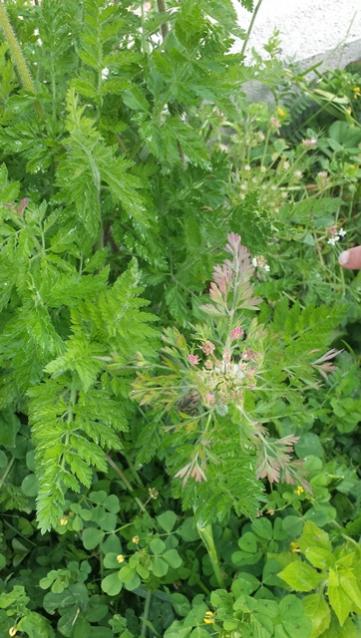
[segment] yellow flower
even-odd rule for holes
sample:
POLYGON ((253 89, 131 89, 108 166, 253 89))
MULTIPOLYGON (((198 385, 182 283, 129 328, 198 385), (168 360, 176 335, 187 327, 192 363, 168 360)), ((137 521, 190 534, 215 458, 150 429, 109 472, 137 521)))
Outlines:
POLYGON ((276 108, 276 112, 279 118, 285 118, 287 114, 287 112, 283 107, 279 106, 276 108))
POLYGON ((60 526, 66 526, 68 523, 68 517, 64 516, 60 518, 59 521, 60 526))
POLYGON ((203 620, 204 624, 214 624, 215 622, 215 616, 214 612, 210 611, 207 611, 204 616, 203 620))
POLYGON ((361 94, 361 87, 359 86, 354 86, 352 89, 353 92, 355 97, 359 97, 361 94))
POLYGON ((132 543, 138 545, 140 541, 140 537, 137 535, 136 535, 132 537, 132 543))
POLYGON ((116 557, 116 562, 117 560, 118 564, 122 564, 125 560, 125 556, 122 554, 118 554, 116 557))
POLYGON ((297 496, 301 496, 305 491, 305 489, 300 485, 299 485, 295 488, 294 492, 297 496))
POLYGON ((291 542, 290 547, 292 553, 296 553, 300 552, 300 547, 297 542, 291 542))

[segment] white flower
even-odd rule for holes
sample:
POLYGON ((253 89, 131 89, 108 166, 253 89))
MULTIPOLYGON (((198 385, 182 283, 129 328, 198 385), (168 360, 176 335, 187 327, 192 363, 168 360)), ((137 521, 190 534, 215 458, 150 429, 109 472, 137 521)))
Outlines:
POLYGON ((43 42, 41 38, 37 38, 36 43, 40 46, 42 46, 43 42))
POLYGON ((40 33, 38 28, 35 28, 33 32, 34 37, 35 36, 39 36, 39 32, 40 33))
POLYGON ((24 16, 20 15, 18 15, 18 19, 22 21, 24 20, 24 16))
POLYGON ((335 246, 336 244, 340 239, 341 238, 337 235, 336 235, 328 239, 327 243, 332 246, 335 246))
POLYGON ((248 164, 247 163, 244 167, 244 170, 248 172, 249 171, 251 171, 251 166, 248 164))
POLYGON ((317 145, 317 139, 315 138, 307 138, 302 141, 302 146, 303 144, 304 148, 310 148, 312 149, 316 147, 317 145))
POLYGON ((267 272, 270 272, 270 268, 269 264, 265 264, 264 266, 264 270, 267 272))
POLYGON ((346 233, 347 235, 347 230, 346 232, 343 228, 340 228, 340 230, 338 232, 339 237, 341 238, 345 237, 346 233))
POLYGON ((101 72, 101 76, 103 80, 107 79, 109 75, 109 69, 110 68, 106 67, 104 68, 103 68, 101 72))
POLYGON ((252 259, 252 264, 254 268, 257 268, 258 264, 257 258, 255 257, 253 258, 252 259))
POLYGON ((233 376, 234 376, 239 379, 240 379, 244 378, 245 374, 241 368, 239 364, 233 364, 232 369, 233 376))

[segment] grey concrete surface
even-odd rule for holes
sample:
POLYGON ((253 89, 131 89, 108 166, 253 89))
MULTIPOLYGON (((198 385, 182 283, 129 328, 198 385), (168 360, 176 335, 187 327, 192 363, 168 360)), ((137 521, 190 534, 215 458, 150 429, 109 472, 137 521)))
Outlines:
MULTIPOLYGON (((260 53, 276 27, 279 30, 282 50, 283 59, 300 62, 303 67, 321 60, 323 69, 346 66, 349 62, 361 59, 361 0, 263 0, 250 39, 248 47, 248 57, 253 47, 260 53)), ((250 21, 250 13, 240 6, 237 0, 233 0, 239 17, 239 22, 243 29, 247 29, 250 21)), ((236 49, 240 49, 242 42, 237 42, 236 49)))

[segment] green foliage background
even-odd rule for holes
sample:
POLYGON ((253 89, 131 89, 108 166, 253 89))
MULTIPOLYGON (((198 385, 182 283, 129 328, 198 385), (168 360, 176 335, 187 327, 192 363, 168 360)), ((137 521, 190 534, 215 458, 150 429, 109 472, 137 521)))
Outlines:
MULTIPOLYGON (((360 242, 361 80, 357 68, 325 74, 310 83, 305 72, 281 63, 276 35, 250 65, 232 48, 236 39, 245 38, 231 0, 170 0, 163 2, 83 0, 6 1, 0 10, 0 327, 0 634, 33 638, 207 638, 356 638, 361 632, 359 425, 361 418, 359 354, 360 276, 341 271, 336 262, 342 247, 360 242), (231 263, 238 280, 221 300, 207 293, 227 255, 224 246, 240 235, 243 247, 231 263), (209 396, 204 378, 210 342, 218 358, 212 365, 222 379, 209 396), (256 79, 270 90, 270 103, 250 102, 246 82, 256 79), (10 39, 5 8, 18 40, 10 39)), ((251 13, 253 2, 241 2, 251 13)))

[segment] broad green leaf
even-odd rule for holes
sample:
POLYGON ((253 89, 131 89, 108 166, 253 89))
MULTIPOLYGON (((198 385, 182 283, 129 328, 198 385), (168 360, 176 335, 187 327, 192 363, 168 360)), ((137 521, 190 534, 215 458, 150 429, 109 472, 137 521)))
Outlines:
POLYGON ((331 569, 329 573, 328 590, 328 594, 329 602, 338 619, 341 626, 343 625, 351 612, 353 607, 353 602, 341 587, 340 581, 337 572, 331 569))
POLYGON ((327 533, 311 521, 306 521, 304 525, 302 536, 298 539, 298 543, 302 552, 305 553, 306 549, 311 547, 315 547, 322 548, 331 552, 332 552, 332 546, 327 533))
POLYGON ((168 533, 170 533, 174 527, 177 519, 176 515, 173 511, 169 510, 165 512, 164 512, 158 516, 157 517, 157 521, 161 528, 168 533))
POLYGON ((254 533, 249 532, 245 532, 239 540, 238 543, 240 549, 246 552, 251 553, 256 553, 257 551, 257 538, 254 533))
POLYGON ((132 591, 138 587, 141 582, 140 578, 137 573, 136 570, 128 565, 127 565, 121 569, 119 573, 119 576, 124 585, 127 590, 132 591))
POLYGON ((152 570, 155 576, 161 578, 167 574, 169 568, 167 562, 161 558, 157 556, 153 559, 152 564, 152 570))
POLYGON ((334 554, 329 550, 322 547, 313 546, 306 549, 304 553, 308 561, 315 567, 321 569, 325 569, 333 564, 335 560, 334 554))
POLYGON ((293 590, 301 592, 308 592, 317 587, 323 580, 324 577, 306 563, 299 560, 297 560, 292 562, 277 575, 288 584, 293 590))
POLYGON ((116 495, 112 494, 111 494, 107 496, 102 504, 105 509, 114 514, 118 513, 120 509, 120 506, 119 499, 116 495))
POLYGON ((191 634, 192 628, 190 627, 184 627, 183 622, 177 621, 176 621, 172 623, 172 624, 166 631, 164 635, 164 638, 189 638, 190 634, 191 634))
POLYGON ((285 517, 282 521, 282 526, 286 533, 287 532, 288 536, 293 539, 297 537, 301 534, 303 527, 303 521, 300 517, 296 516, 290 516, 285 517))
POLYGON ((27 633, 28 638, 54 638, 54 632, 49 622, 42 616, 36 612, 30 611, 21 619, 17 626, 19 631, 27 633))
POLYGON ((103 562, 104 567, 108 569, 113 569, 118 568, 121 564, 121 559, 118 557, 121 556, 120 552, 114 553, 116 552, 110 552, 105 554, 103 562))
POLYGON ((342 589, 353 602, 358 609, 358 613, 361 613, 361 602, 360 573, 357 578, 354 569, 342 569, 344 570, 339 570, 338 575, 339 581, 342 589))
POLYGON ((150 543, 150 548, 153 554, 158 555, 162 554, 165 551, 166 547, 165 543, 159 538, 154 538, 150 543))
POLYGON ((322 634, 322 638, 359 638, 360 634, 359 630, 351 619, 348 619, 342 627, 334 616, 330 627, 322 634))
POLYGON ((102 579, 101 584, 102 589, 107 595, 112 596, 118 595, 123 586, 123 582, 119 579, 119 572, 115 572, 108 575, 102 579))
POLYGON ((176 592, 169 595, 170 601, 174 609, 179 616, 186 616, 190 609, 190 603, 187 597, 184 595, 176 592))
POLYGON ((282 636, 282 630, 287 638, 293 638, 295 635, 298 638, 310 638, 311 626, 311 622, 307 617, 301 600, 294 595, 287 595, 279 602, 279 610, 281 619, 281 623, 275 627, 275 638, 277 635, 282 636))
POLYGON ((101 529, 90 527, 92 528, 87 528, 83 531, 82 535, 82 539, 85 549, 90 550, 94 549, 96 546, 100 544, 104 537, 104 533, 101 529))
POLYGON ((165 552, 162 556, 172 568, 176 569, 181 566, 182 562, 183 562, 182 559, 176 549, 170 549, 165 552))
POLYGON ((255 520, 252 524, 252 529, 255 534, 261 538, 267 540, 272 540, 272 524, 267 518, 263 517, 264 518, 259 518, 255 520))
POLYGON ((331 619, 331 614, 330 609, 325 599, 321 594, 316 593, 305 597, 303 603, 306 614, 312 623, 312 633, 310 638, 317 638, 329 627, 331 619))
POLYGON ((29 497, 34 497, 37 495, 38 491, 38 482, 37 477, 33 474, 28 474, 24 479, 21 484, 21 488, 24 494, 29 497))

